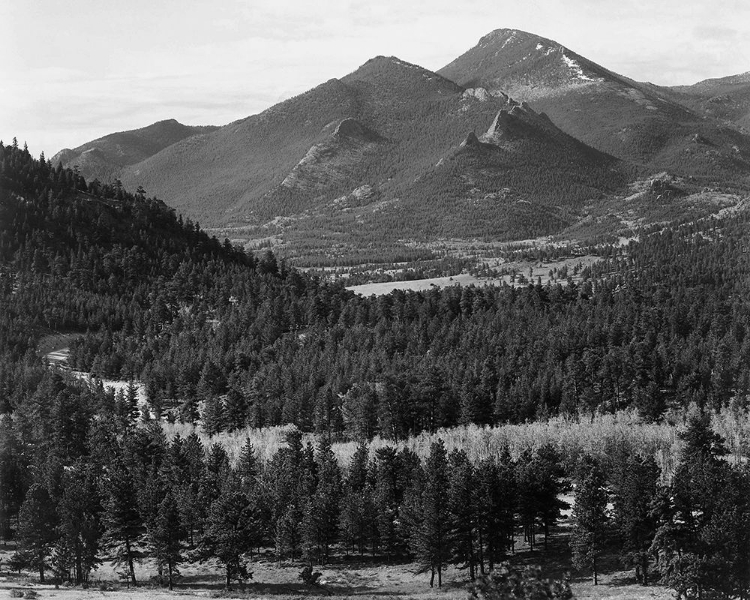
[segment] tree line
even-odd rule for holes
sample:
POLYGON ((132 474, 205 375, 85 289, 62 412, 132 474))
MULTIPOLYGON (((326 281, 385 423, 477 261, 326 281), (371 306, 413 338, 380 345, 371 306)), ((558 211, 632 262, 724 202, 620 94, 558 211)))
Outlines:
MULTIPOLYGON (((277 560, 296 560, 313 567, 350 555, 367 555, 383 563, 413 559, 428 576, 430 585, 442 585, 442 573, 449 564, 464 569, 472 580, 490 572, 518 551, 546 550, 548 538, 569 505, 560 498, 574 481, 571 544, 574 567, 598 580, 604 558, 617 558, 644 585, 659 581, 686 597, 742 598, 750 591, 750 501, 750 472, 726 461, 723 440, 711 430, 706 415, 694 416, 681 436, 685 447, 674 476, 666 481, 652 457, 628 450, 606 462, 584 454, 570 473, 552 445, 512 458, 508 451, 473 464, 462 449, 449 452, 438 439, 423 460, 409 449, 380 448, 373 452, 361 443, 347 465, 337 462, 326 435, 305 444, 299 430, 290 430, 284 446, 265 462, 248 440, 234 465, 220 444, 203 445, 195 434, 168 440, 157 424, 142 425, 133 417, 92 420, 82 446, 68 455, 51 445, 24 453, 12 419, 3 418, 3 464, 17 471, 17 521, 18 550, 12 566, 36 569, 42 582, 50 569, 58 580, 84 584, 103 560, 112 559, 128 582, 138 583, 136 564, 147 556, 157 565, 159 582, 172 587, 184 563, 216 559, 223 567, 226 586, 252 578, 252 559, 269 549, 277 560), (43 464, 22 464, 33 453, 43 464)), ((2 506, 11 503, 5 478, 2 506)))

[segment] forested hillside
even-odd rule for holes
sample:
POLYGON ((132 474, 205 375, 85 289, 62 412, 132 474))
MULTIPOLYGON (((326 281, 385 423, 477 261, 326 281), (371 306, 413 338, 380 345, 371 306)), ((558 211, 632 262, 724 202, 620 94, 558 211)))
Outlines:
POLYGON ((747 471, 722 459, 725 444, 709 429, 708 413, 722 409, 746 415, 750 386, 750 261, 747 245, 750 215, 746 209, 682 225, 645 228, 636 242, 603 250, 603 260, 584 270, 582 282, 530 283, 527 287, 447 288, 363 298, 287 267, 270 253, 257 257, 211 238, 158 200, 111 185, 87 182, 77 173, 34 158, 15 144, 0 147, 0 533, 19 542, 14 565, 75 583, 86 582, 102 559, 116 557, 128 581, 138 582, 137 558, 148 554, 170 586, 181 562, 217 559, 228 583, 248 579, 248 562, 258 549, 320 565, 343 553, 365 553, 379 561, 413 558, 438 586, 446 563, 466 566, 471 576, 479 574, 513 554, 514 544, 541 545, 560 516, 559 494, 576 481, 573 544, 574 565, 584 572, 597 571, 598 557, 616 547, 643 582, 658 578, 682 593, 748 594, 748 487, 747 471), (644 421, 658 421, 668 412, 693 414, 682 436, 682 456, 674 473, 659 473, 652 456, 623 446, 606 461, 584 456, 573 466, 551 445, 516 456, 501 451, 480 464, 436 441, 426 457, 387 447, 371 453, 366 445, 376 434, 391 441, 460 424, 498 425, 562 415, 586 415, 635 408, 644 421), (235 463, 220 444, 203 445, 197 436, 166 438, 162 422, 197 423, 207 434, 292 423, 286 445, 266 460, 249 444, 235 463), (60 332, 78 336, 69 358, 74 369, 145 383, 147 402, 139 407, 134 387, 116 395, 46 364, 35 352, 42 337, 60 332), (336 462, 330 444, 348 439, 362 444, 348 464, 336 462), (317 432, 315 445, 302 442, 305 432, 317 432))

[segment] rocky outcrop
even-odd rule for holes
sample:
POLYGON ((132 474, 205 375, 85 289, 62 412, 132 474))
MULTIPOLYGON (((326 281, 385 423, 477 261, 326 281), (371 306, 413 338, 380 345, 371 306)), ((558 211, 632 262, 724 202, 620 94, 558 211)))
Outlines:
POLYGON ((281 183, 282 187, 299 191, 320 191, 343 184, 356 168, 365 155, 375 150, 384 139, 379 134, 353 118, 345 118, 336 127, 333 133, 321 142, 314 144, 281 183))

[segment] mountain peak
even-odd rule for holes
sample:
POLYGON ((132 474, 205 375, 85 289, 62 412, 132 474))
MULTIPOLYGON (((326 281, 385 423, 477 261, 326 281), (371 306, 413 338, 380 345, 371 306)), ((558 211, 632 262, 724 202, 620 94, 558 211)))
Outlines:
POLYGON ((609 72, 558 43, 534 34, 514 29, 498 29, 481 38, 478 44, 438 72, 442 75, 465 87, 483 87, 493 94, 501 90, 521 99, 531 99, 541 95, 547 96, 570 88, 602 82, 611 77, 609 72))
POLYGON ((541 43, 556 45, 554 42, 531 33, 516 29, 500 28, 487 34, 481 38, 478 43, 478 47, 486 47, 490 45, 504 47, 514 44, 519 44, 531 41, 538 41, 541 43))
POLYGON ((480 139, 485 142, 497 144, 518 139, 527 138, 541 131, 555 135, 559 132, 545 115, 538 114, 526 102, 520 103, 508 98, 507 107, 500 110, 487 131, 480 139))

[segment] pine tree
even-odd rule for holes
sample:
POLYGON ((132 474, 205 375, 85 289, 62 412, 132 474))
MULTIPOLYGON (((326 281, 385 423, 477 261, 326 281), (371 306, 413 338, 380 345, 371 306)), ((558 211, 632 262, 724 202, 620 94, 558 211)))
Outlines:
POLYGON ((608 500, 605 477, 599 465, 590 457, 584 457, 578 465, 576 474, 577 486, 575 492, 575 502, 573 510, 574 527, 571 539, 571 545, 573 552, 573 565, 579 569, 592 569, 593 584, 598 585, 598 561, 605 545, 608 528, 607 504, 608 500))
POLYGON ((652 511, 652 505, 656 496, 659 470, 653 457, 643 458, 634 455, 629 457, 621 469, 618 478, 614 502, 615 520, 623 542, 621 554, 627 563, 636 569, 636 579, 644 585, 649 583, 649 552, 656 530, 656 524, 652 511))
POLYGON ((101 517, 102 510, 101 499, 97 486, 95 470, 90 466, 81 461, 64 472, 62 484, 62 493, 58 501, 57 510, 59 521, 57 530, 59 534, 52 560, 52 565, 59 579, 71 581, 77 586, 88 582, 91 571, 101 562, 99 555, 102 530, 101 517))
POLYGON ((476 484, 475 472, 464 450, 454 450, 449 457, 449 471, 448 502, 451 552, 452 562, 458 563, 469 570, 471 581, 475 579, 475 569, 477 561, 477 527, 476 484))
POLYGON ((11 532, 11 522, 13 517, 17 515, 25 497, 26 487, 24 463, 22 447, 15 430, 13 420, 9 414, 5 414, 0 419, 0 538, 9 539, 11 532))
POLYGON ((205 531, 199 545, 198 552, 201 561, 214 558, 224 565, 226 588, 231 589, 232 580, 236 580, 241 583, 253 576, 248 570, 244 555, 252 549, 256 533, 256 523, 249 503, 245 495, 231 485, 226 485, 219 496, 209 509, 205 525, 205 531))
POLYGON ((53 545, 57 537, 56 530, 56 519, 55 506, 46 488, 38 483, 34 483, 28 490, 19 513, 18 541, 19 541, 20 554, 28 565, 38 570, 40 582, 44 584, 48 558, 51 554, 53 545))
POLYGON ((368 539, 372 538, 374 507, 372 503, 372 489, 368 482, 368 446, 363 443, 358 446, 350 463, 344 486, 341 504, 340 521, 339 526, 342 539, 347 549, 352 550, 356 547, 361 555, 368 539))
POLYGON ((423 495, 423 519, 414 541, 415 554, 422 570, 431 572, 430 586, 433 587, 436 572, 438 577, 438 587, 442 587, 442 571, 449 560, 448 519, 448 471, 447 456, 444 444, 441 439, 432 443, 429 456, 425 466, 425 481, 423 495))
POLYGON ((148 539, 152 554, 156 560, 161 572, 166 567, 168 587, 172 591, 175 576, 179 574, 178 566, 184 559, 182 553, 182 541, 185 537, 185 532, 175 500, 171 493, 167 493, 158 508, 158 512, 153 526, 148 533, 148 539))
POLYGON ((397 483, 398 469, 397 452, 392 448, 387 447, 376 450, 374 497, 376 524, 379 544, 389 560, 395 554, 398 541, 396 522, 398 515, 398 487, 397 483))
POLYGON ((134 479, 119 457, 110 467, 102 481, 102 494, 104 498, 104 510, 102 519, 105 527, 105 544, 116 550, 115 564, 124 564, 129 578, 133 585, 137 585, 134 564, 140 557, 138 546, 141 540, 144 530, 143 522, 138 509, 137 491, 134 479))

